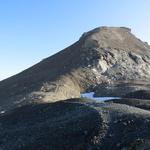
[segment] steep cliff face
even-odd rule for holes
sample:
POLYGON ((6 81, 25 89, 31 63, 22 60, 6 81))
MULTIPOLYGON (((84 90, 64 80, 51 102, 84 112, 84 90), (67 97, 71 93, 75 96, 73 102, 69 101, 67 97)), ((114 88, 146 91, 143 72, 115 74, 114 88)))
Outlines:
POLYGON ((130 29, 123 27, 100 27, 88 32, 83 34, 79 40, 73 45, 50 57, 45 59, 39 63, 32 67, 24 71, 19 74, 0 82, 0 105, 7 107, 9 102, 9 106, 22 105, 31 102, 51 101, 62 100, 75 97, 80 97, 80 92, 83 92, 93 90, 100 85, 108 84, 120 81, 129 81, 133 80, 140 81, 150 81, 150 46, 146 43, 138 39, 132 34, 130 29))

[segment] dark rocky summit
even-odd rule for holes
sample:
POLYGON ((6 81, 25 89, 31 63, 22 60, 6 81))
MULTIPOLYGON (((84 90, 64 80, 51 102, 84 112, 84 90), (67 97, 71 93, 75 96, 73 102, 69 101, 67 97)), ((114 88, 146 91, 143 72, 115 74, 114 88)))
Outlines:
POLYGON ((123 27, 100 27, 83 34, 80 39, 76 43, 54 55, 45 59, 28 69, 12 77, 0 82, 0 150, 149 150, 150 148, 150 59, 150 46, 146 43, 141 41, 132 34, 130 29, 123 27), (120 99, 112 100, 105 102, 97 102, 93 100, 80 98, 80 94, 85 92, 95 92, 95 96, 108 96, 121 97, 120 99))

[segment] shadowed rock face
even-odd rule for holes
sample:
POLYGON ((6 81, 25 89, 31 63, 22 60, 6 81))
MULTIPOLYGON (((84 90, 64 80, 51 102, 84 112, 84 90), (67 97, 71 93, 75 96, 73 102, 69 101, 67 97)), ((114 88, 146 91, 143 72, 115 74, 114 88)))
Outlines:
POLYGON ((149 93, 150 89, 150 85, 149 81, 135 81, 137 80, 132 81, 128 80, 130 81, 114 81, 108 84, 104 84, 98 85, 95 89, 95 96, 99 97, 101 96, 120 97, 133 98, 146 99, 150 99, 150 95, 149 93))
POLYGON ((124 97, 127 98, 131 98, 142 99, 146 99, 150 100, 150 90, 136 90, 138 91, 131 92, 125 95, 124 97))
POLYGON ((143 109, 148 110, 150 111, 150 100, 141 99, 127 98, 122 98, 120 99, 115 99, 107 101, 107 102, 111 102, 115 103, 124 104, 131 106, 132 106, 143 109))
POLYGON ((44 150, 89 150, 87 149, 96 150, 118 150, 122 149, 129 150, 146 150, 150 149, 150 112, 130 106, 117 104, 107 103, 98 103, 87 100, 73 99, 75 100, 70 100, 61 102, 40 104, 32 104, 21 107, 8 112, 0 116, 0 146, 1 150, 44 150))
POLYGON ((143 80, 149 82, 150 76, 150 46, 138 39, 132 34, 130 29, 122 27, 100 27, 83 34, 81 38, 76 43, 56 54, 50 57, 45 59, 37 64, 26 70, 12 77, 0 82, 0 103, 1 107, 6 109, 9 108, 16 107, 16 105, 20 105, 27 104, 31 102, 45 102, 52 101, 50 102, 72 98, 80 97, 80 92, 90 91, 94 91, 99 85, 106 85, 106 88, 111 82, 111 84, 115 83, 119 81, 130 81, 134 80, 139 81, 143 80))
POLYGON ((1 126, 0 129, 1 134, 0 135, 0 146, 1 150, 59 150, 71 150, 86 149, 90 143, 92 144, 91 140, 97 134, 101 121, 97 111, 89 107, 82 104, 77 104, 62 102, 57 102, 59 103, 50 104, 26 105, 26 106, 16 109, 0 117, 1 126))

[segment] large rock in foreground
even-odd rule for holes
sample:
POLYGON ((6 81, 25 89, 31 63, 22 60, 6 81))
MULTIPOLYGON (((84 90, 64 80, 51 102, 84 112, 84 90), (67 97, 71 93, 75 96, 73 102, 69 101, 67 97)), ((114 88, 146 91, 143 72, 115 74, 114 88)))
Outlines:
POLYGON ((52 103, 54 104, 33 104, 21 107, 14 110, 6 113, 0 116, 0 149, 3 150, 58 150, 150 150, 150 112, 148 111, 137 108, 124 105, 109 103, 99 103, 93 102, 89 100, 84 100, 74 99, 74 100, 52 103))

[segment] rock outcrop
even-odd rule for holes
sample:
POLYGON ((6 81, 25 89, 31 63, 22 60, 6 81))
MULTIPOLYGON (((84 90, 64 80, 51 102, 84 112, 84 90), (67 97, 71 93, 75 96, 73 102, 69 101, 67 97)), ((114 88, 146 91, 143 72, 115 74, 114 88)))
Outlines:
POLYGON ((135 98, 139 97, 141 99, 145 99, 147 97, 148 100, 149 98, 149 97, 148 93, 150 89, 150 83, 149 81, 145 81, 133 80, 134 81, 128 80, 124 80, 126 81, 112 81, 111 83, 107 84, 102 84, 96 87, 95 90, 95 96, 100 97, 100 96, 113 97, 124 97, 133 98, 131 97, 135 98))
POLYGON ((137 90, 133 92, 130 92, 123 97, 127 98, 131 98, 142 99, 146 99, 150 100, 150 90, 137 90))

